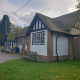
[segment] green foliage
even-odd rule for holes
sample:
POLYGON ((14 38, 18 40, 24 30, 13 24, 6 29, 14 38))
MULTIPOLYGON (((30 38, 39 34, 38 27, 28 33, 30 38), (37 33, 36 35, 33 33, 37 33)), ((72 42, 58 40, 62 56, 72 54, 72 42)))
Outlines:
POLYGON ((77 3, 76 8, 80 10, 80 0, 76 0, 78 4, 77 3))
POLYGON ((11 23, 11 31, 12 33, 16 33, 21 30, 22 30, 22 27, 17 25, 16 27, 16 25, 11 23))
POLYGON ((27 60, 21 59, 21 60, 19 59, 17 60, 13 60, 6 62, 0 64, 0 80, 80 80, 80 61, 75 60, 69 61, 53 62, 31 62, 27 60))
POLYGON ((11 33, 7 33, 9 40, 15 40, 16 34, 11 33))
MULTIPOLYGON (((11 28, 10 27, 10 21, 8 15, 4 15, 1 22, 0 23, 0 40, 3 41, 4 41, 5 36, 6 32, 6 23, 7 25, 7 32, 10 32, 11 28)), ((4 43, 5 42, 1 43, 0 41, 0 45, 3 45, 4 43)))
POLYGON ((7 32, 10 32, 11 28, 10 27, 10 21, 8 15, 4 15, 1 22, 0 27, 2 29, 2 33, 3 31, 5 34, 6 27, 6 23, 7 25, 7 32))

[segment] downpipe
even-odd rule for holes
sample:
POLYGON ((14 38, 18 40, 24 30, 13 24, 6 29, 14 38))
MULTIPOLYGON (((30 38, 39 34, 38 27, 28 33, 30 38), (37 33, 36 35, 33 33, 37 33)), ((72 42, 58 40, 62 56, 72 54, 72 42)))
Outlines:
POLYGON ((61 32, 56 38, 56 49, 57 61, 60 60, 58 58, 57 47, 58 37, 61 36, 61 32))

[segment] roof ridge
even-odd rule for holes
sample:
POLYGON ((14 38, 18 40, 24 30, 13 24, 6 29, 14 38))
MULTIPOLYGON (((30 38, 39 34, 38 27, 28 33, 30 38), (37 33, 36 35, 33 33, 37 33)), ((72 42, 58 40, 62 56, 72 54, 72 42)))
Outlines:
POLYGON ((72 14, 77 12, 80 11, 80 10, 78 10, 68 13, 61 15, 57 17, 53 18, 54 19, 64 16, 72 14))
POLYGON ((50 17, 41 13, 36 12, 36 14, 38 14, 44 16, 51 19, 54 19, 50 17))

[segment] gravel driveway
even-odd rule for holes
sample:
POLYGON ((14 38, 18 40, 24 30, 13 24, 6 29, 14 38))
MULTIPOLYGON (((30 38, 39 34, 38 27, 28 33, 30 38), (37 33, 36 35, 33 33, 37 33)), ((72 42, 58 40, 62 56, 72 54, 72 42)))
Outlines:
POLYGON ((21 56, 17 54, 13 54, 9 53, 0 52, 0 63, 8 61, 14 59, 19 59, 20 57, 21 56))

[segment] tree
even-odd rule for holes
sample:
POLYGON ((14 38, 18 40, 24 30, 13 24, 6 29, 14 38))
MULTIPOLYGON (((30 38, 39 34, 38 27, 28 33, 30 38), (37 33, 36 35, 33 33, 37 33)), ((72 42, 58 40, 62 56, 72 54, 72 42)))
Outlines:
POLYGON ((21 30, 22 30, 22 27, 17 25, 16 27, 16 25, 11 23, 11 31, 12 33, 16 33, 21 30))
POLYGON ((80 0, 76 0, 78 4, 77 4, 76 8, 80 9, 80 0))
POLYGON ((7 26, 7 32, 10 32, 11 28, 10 27, 10 21, 8 15, 4 15, 0 24, 0 35, 2 35, 4 39, 6 32, 6 24, 7 26))
MULTIPOLYGON (((10 27, 10 21, 8 15, 4 15, 0 23, 0 41, 4 41, 5 36, 6 32, 6 23, 7 25, 7 32, 10 32, 11 28, 10 27)), ((3 43, 4 45, 4 42, 3 43)))

